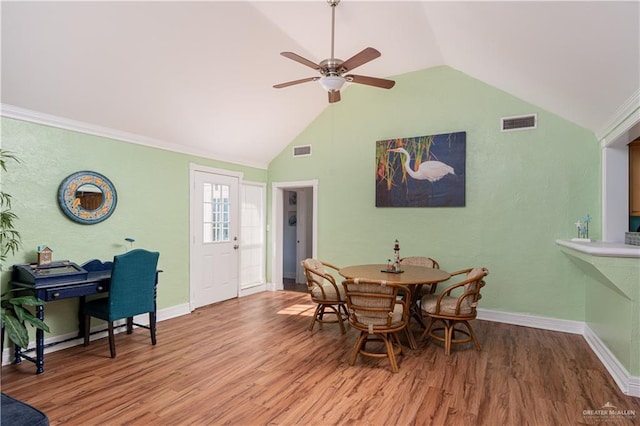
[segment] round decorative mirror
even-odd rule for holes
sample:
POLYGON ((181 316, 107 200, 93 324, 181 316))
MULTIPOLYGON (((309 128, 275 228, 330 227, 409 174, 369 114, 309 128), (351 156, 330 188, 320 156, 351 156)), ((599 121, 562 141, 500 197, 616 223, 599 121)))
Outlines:
POLYGON ((81 171, 72 174, 63 180, 58 191, 58 202, 63 212, 70 218, 78 223, 87 224, 94 224, 105 220, 112 214, 115 209, 117 201, 117 194, 114 186, 105 176, 93 171, 81 171))

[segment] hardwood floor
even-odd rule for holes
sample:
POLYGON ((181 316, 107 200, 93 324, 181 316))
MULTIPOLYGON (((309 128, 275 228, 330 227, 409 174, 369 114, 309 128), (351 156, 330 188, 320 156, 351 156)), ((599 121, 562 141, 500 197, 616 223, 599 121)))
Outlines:
POLYGON ((448 358, 439 343, 421 342, 418 350, 405 349, 405 355, 399 357, 399 374, 390 373, 387 361, 360 357, 352 368, 346 361, 358 334, 351 329, 341 336, 337 325, 306 331, 314 307, 305 293, 284 291, 261 293, 212 305, 158 324, 158 345, 151 346, 148 330, 136 329, 132 335, 116 334, 117 359, 110 359, 107 339, 94 340, 89 347, 78 346, 46 355, 45 373, 37 376, 32 362, 2 367, 2 391, 46 412, 52 425, 200 425, 219 424, 242 425, 325 425, 340 424, 377 425, 563 425, 596 423, 593 418, 583 416, 584 410, 596 410, 609 403, 621 410, 635 410, 635 418, 614 417, 606 421, 622 424, 640 424, 640 399, 624 396, 581 336, 482 321, 472 322, 483 348, 478 354, 471 345, 455 347, 448 358))
POLYGON ((293 279, 289 279, 285 278, 283 281, 283 286, 285 291, 293 291, 306 293, 308 292, 308 288, 306 283, 298 283, 293 279))

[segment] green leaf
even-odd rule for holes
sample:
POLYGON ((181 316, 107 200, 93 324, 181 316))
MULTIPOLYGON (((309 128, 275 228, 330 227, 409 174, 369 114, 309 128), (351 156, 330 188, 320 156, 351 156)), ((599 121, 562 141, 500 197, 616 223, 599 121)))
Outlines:
POLYGON ((44 305, 44 301, 34 296, 30 295, 26 296, 22 296, 9 299, 9 302, 14 305, 27 306, 37 306, 44 305))
POLYGON ((0 149, 0 166, 6 173, 6 160, 12 160, 17 162, 18 163, 22 162, 21 161, 13 152, 5 150, 0 149))
POLYGON ((28 347, 29 339, 27 330, 25 326, 17 319, 10 315, 6 315, 3 311, 2 316, 2 324, 5 329, 8 338, 15 344, 21 347, 26 349, 28 347))
POLYGON ((31 315, 30 314, 26 309, 19 305, 14 304, 13 307, 13 311, 15 315, 20 322, 24 321, 27 315, 31 315))
POLYGON ((15 292, 20 291, 24 291, 24 289, 18 288, 12 288, 6 291, 6 292, 1 294, 0 297, 4 298, 8 295, 15 292))
POLYGON ((0 192, 0 207, 6 207, 7 211, 11 209, 11 195, 3 192, 0 192))
POLYGON ((50 332, 50 330, 47 324, 46 324, 41 320, 31 314, 27 312, 28 313, 24 316, 24 320, 29 323, 36 328, 40 329, 47 332, 50 332))

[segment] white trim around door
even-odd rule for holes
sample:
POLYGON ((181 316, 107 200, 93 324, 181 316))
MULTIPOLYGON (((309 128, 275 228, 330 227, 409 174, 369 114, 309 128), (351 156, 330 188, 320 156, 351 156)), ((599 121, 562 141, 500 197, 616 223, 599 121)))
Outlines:
POLYGON ((284 195, 284 191, 305 188, 312 188, 312 249, 312 257, 317 258, 317 242, 318 180, 314 179, 315 180, 287 182, 272 182, 272 191, 271 238, 272 257, 271 272, 271 283, 268 290, 283 290, 283 239, 284 195))

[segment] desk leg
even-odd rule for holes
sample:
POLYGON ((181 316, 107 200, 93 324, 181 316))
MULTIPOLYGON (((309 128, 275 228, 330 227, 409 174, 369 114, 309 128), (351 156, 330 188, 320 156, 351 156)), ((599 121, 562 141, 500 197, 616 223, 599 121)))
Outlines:
POLYGON ((78 315, 78 338, 82 337, 83 339, 84 335, 84 316, 83 314, 84 310, 84 306, 86 302, 86 297, 84 296, 80 296, 79 298, 78 315))
POLYGON ((15 344, 14 345, 14 364, 18 364, 21 363, 22 360, 21 355, 21 347, 15 344))
MULTIPOLYGON (((44 373, 44 331, 38 328, 36 330, 36 374, 40 374, 44 373)), ((44 309, 43 305, 38 305, 40 306, 36 306, 36 314, 38 319, 44 322, 44 309)))

